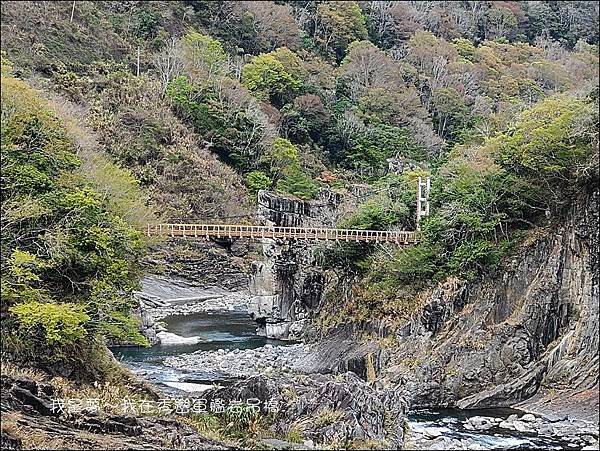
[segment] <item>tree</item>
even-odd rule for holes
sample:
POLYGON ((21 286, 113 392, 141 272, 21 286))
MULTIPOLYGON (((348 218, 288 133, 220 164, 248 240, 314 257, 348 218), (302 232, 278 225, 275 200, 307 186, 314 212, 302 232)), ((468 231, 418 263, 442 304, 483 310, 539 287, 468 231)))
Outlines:
POLYGON ((399 65, 388 57, 380 50, 368 41, 355 41, 349 45, 347 54, 340 67, 341 79, 347 87, 349 93, 349 97, 353 100, 357 100, 367 89, 377 87, 383 88, 391 90, 403 88, 402 71, 399 65))
POLYGON ((411 122, 411 118, 417 118, 421 120, 427 119, 428 115, 427 111, 422 107, 418 93, 414 87, 407 86, 403 89, 389 89, 382 87, 372 88, 367 91, 358 100, 358 106, 363 116, 370 122, 380 122, 390 124, 401 127, 408 126, 411 122))
POLYGON ((423 159, 424 154, 422 149, 417 145, 411 137, 409 130, 392 126, 381 124, 377 124, 365 133, 360 135, 356 135, 352 140, 352 144, 348 150, 343 154, 343 160, 344 164, 352 167, 363 175, 377 175, 387 169, 386 159, 393 157, 397 158, 419 160, 423 159))
POLYGON ((278 4, 268 1, 241 1, 235 2, 235 6, 241 10, 243 14, 250 15, 253 21, 257 38, 261 43, 262 50, 271 51, 279 47, 285 47, 295 49, 300 46, 300 41, 301 31, 293 17, 289 6, 278 4))
POLYGON ((190 31, 182 38, 181 42, 183 57, 188 71, 194 78, 199 79, 205 78, 209 81, 213 81, 218 77, 224 75, 227 71, 227 56, 220 42, 210 37, 194 31, 190 31))
POLYGON ((182 74, 185 66, 184 65, 182 47, 179 41, 173 38, 167 42, 164 48, 158 53, 154 57, 153 61, 154 67, 158 74, 161 85, 161 94, 165 93, 168 85, 173 79, 182 74))
POLYGON ((487 11, 487 16, 486 39, 493 39, 503 37, 510 39, 514 34, 518 25, 517 19, 513 13, 509 8, 494 6, 487 11))
POLYGON ((251 62, 245 65, 242 70, 242 83, 251 91, 255 93, 260 97, 271 99, 276 105, 281 105, 301 88, 302 84, 300 80, 286 71, 283 64, 273 53, 268 54, 262 54, 253 58, 251 62))
POLYGON ((286 167, 283 173, 284 177, 277 182, 277 190, 286 193, 305 199, 309 199, 315 197, 318 192, 318 186, 308 174, 301 168, 299 164, 293 164, 287 167, 286 167))
POLYGON ((283 192, 291 194, 306 199, 314 197, 318 191, 318 186, 300 165, 298 150, 288 139, 276 138, 272 147, 265 152, 261 158, 261 163, 267 166, 267 169, 276 183, 277 190, 283 192))
POLYGON ((590 145, 594 138, 591 132, 594 120, 593 106, 581 100, 562 96, 558 96, 544 100, 529 110, 524 111, 512 128, 491 141, 491 145, 497 148, 503 165, 520 174, 525 174, 550 183, 562 183, 568 181, 568 176, 577 172, 577 165, 587 163, 586 158, 592 150, 590 145))
POLYGON ((470 113, 463 100, 456 90, 452 88, 440 89, 434 91, 433 98, 434 124, 436 125, 438 134, 445 139, 455 141, 459 138, 460 132, 469 125, 470 113))
POLYGON ((312 94, 305 94, 295 98, 293 104, 285 105, 282 109, 281 131, 289 139, 296 142, 305 142, 311 139, 315 142, 319 142, 324 128, 328 125, 330 119, 330 115, 319 96, 312 94))
POLYGON ((331 1, 318 4, 315 19, 315 39, 317 43, 326 55, 332 53, 338 60, 342 58, 349 44, 353 41, 367 38, 367 32, 364 17, 357 2, 353 1, 331 1))
POLYGON ((371 1, 365 2, 368 16, 367 25, 369 29, 369 34, 373 37, 373 41, 377 43, 379 47, 387 49, 402 45, 403 41, 407 40, 413 33, 423 27, 417 22, 418 14, 414 6, 409 2, 387 1, 371 1))
POLYGON ((280 138, 276 138, 272 147, 265 152, 261 158, 261 161, 267 165, 269 172, 273 174, 276 181, 281 178, 285 170, 290 166, 299 164, 298 153, 296 146, 286 139, 280 138))
MULTIPOLYGON (((4 350, 19 363, 49 366, 58 363, 73 365, 93 358, 85 352, 94 351, 95 340, 102 336, 118 342, 146 343, 129 312, 136 302, 132 291, 138 288, 140 270, 139 261, 144 251, 141 235, 128 224, 112 208, 113 204, 94 190, 77 171, 80 165, 74 146, 62 123, 48 107, 46 101, 24 82, 3 71, 1 83, 3 175, 0 186, 2 197, 2 255, 9 257, 2 262, 2 291, 3 313, 11 313, 6 319, 11 341, 4 350)), ((99 361, 80 369, 83 377, 87 368, 96 367, 99 361)))
POLYGON ((252 171, 246 175, 246 183, 249 189, 252 193, 256 193, 261 190, 266 190, 272 186, 273 182, 264 172, 260 171, 252 171))

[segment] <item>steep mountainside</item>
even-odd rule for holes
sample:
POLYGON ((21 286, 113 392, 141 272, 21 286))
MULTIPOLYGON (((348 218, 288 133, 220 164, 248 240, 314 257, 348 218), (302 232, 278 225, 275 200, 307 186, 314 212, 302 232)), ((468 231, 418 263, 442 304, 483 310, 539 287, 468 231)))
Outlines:
POLYGON ((510 406, 535 394, 540 387, 569 403, 569 398, 579 393, 571 402, 572 411, 580 410, 593 417, 598 415, 598 304, 599 294, 598 257, 598 209, 599 193, 597 187, 578 203, 573 205, 565 222, 539 232, 526 243, 501 277, 474 284, 446 282, 433 292, 426 304, 413 319, 397 331, 397 347, 385 374, 391 381, 403 383, 414 395, 413 406, 456 406, 467 408, 510 406))
MULTIPOLYGON (((136 298, 141 276, 177 277, 185 288, 219 286, 219 292, 247 290, 260 333, 271 338, 306 340, 294 371, 286 364, 272 373, 206 392, 206 396, 251 393, 265 401, 271 395, 286 405, 280 414, 260 420, 244 411, 236 418, 186 417, 181 420, 206 433, 218 431, 218 442, 255 446, 263 432, 301 442, 300 429, 315 440, 311 447, 403 446, 407 413, 421 407, 486 408, 520 404, 538 412, 566 412, 598 420, 591 407, 598 392, 599 10, 597 1, 2 1, 2 378, 11 395, 2 399, 4 405, 29 415, 26 398, 45 416, 48 390, 60 390, 61 384, 81 383, 73 392, 123 396, 131 387, 107 349, 106 343, 147 345, 155 324, 136 298), (221 238, 204 242, 149 240, 142 231, 150 221, 334 227, 363 230, 420 230, 414 246, 395 247, 363 242, 316 244, 264 238, 259 242, 221 238), (416 221, 417 179, 430 177, 429 214, 416 221)), ((166 446, 199 445, 206 442, 193 433, 189 443, 177 436, 166 446)), ((160 418, 133 425, 161 431, 160 418)), ((574 446, 597 442, 597 433, 574 446)))

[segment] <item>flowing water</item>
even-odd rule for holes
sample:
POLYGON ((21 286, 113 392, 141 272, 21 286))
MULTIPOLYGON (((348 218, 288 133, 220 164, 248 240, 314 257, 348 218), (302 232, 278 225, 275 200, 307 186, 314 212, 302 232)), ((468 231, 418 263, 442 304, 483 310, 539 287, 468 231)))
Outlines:
MULTIPOLYGON (((457 444, 461 442, 470 444, 470 449, 495 450, 552 450, 581 449, 581 447, 573 447, 567 442, 538 437, 534 435, 504 429, 500 431, 477 431, 469 430, 464 427, 464 422, 471 417, 480 416, 505 419, 513 414, 523 415, 523 411, 507 408, 496 408, 494 409, 481 409, 463 410, 455 409, 433 410, 424 410, 411 413, 408 417, 408 421, 411 431, 421 434, 433 433, 447 439, 451 439, 457 444)), ((451 444, 449 448, 445 448, 432 446, 432 449, 459 449, 451 444)))
POLYGON ((256 324, 245 312, 225 311, 196 313, 188 315, 174 315, 166 317, 162 320, 166 325, 168 332, 160 332, 162 343, 149 348, 133 347, 116 347, 111 350, 116 358, 141 377, 157 385, 167 392, 173 392, 173 390, 194 391, 209 387, 215 382, 224 383, 229 382, 220 375, 198 368, 191 372, 186 372, 163 365, 165 358, 205 350, 258 348, 266 344, 279 345, 285 343, 256 335, 256 324))
MULTIPOLYGON (((290 343, 270 340, 255 334, 256 325, 246 313, 231 311, 220 311, 181 315, 173 315, 163 319, 168 331, 162 333, 163 344, 156 345, 150 348, 128 347, 112 348, 113 354, 135 373, 162 388, 165 392, 178 395, 211 387, 215 383, 226 384, 232 381, 223 379, 223 375, 210 373, 202 368, 196 368, 192 371, 182 371, 164 365, 164 358, 202 350, 258 348, 268 343, 275 345, 284 345, 290 343)), ((450 410, 442 411, 423 411, 409 414, 409 428, 422 436, 432 433, 459 442, 468 442, 471 449, 547 449, 551 450, 574 449, 565 443, 556 443, 519 433, 501 432, 471 431, 464 428, 464 420, 476 415, 505 418, 514 413, 523 413, 510 409, 488 409, 479 411, 450 410)), ((434 446, 432 441, 432 449, 446 449, 434 446)))

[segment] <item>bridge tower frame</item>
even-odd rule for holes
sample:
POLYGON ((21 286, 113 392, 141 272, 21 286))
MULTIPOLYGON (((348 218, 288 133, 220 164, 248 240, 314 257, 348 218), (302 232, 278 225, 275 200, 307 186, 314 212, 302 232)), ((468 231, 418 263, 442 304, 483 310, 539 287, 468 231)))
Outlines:
POLYGON ((424 179, 422 177, 418 177, 417 200, 416 225, 416 230, 420 232, 420 222, 422 217, 429 216, 430 213, 429 198, 431 184, 429 176, 424 179))

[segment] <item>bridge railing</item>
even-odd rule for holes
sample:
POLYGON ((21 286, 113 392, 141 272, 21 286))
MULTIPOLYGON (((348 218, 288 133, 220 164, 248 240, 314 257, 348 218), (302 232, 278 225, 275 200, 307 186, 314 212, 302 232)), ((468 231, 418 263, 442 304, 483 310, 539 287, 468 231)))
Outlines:
POLYGON ((278 238, 299 240, 350 241, 358 242, 395 243, 401 245, 413 244, 419 240, 418 232, 410 231, 389 231, 311 227, 290 227, 223 224, 148 224, 146 232, 148 236, 155 236, 201 238, 215 237, 220 238, 246 237, 260 239, 269 238, 273 239, 278 238))

